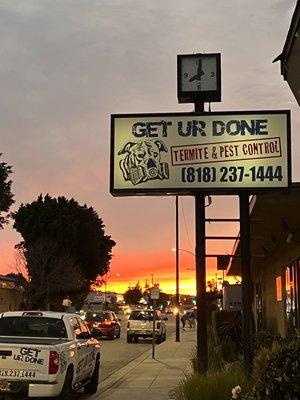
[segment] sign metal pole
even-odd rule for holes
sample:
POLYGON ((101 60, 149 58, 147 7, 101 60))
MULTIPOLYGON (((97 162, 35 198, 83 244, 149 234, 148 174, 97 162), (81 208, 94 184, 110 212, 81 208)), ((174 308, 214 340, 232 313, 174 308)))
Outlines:
MULTIPOLYGON (((196 249, 195 254, 196 276, 196 292, 197 314, 197 371, 204 374, 207 372, 208 359, 207 338, 207 321, 206 298, 206 249, 205 242, 206 244, 205 219, 205 195, 195 193, 195 233, 196 249)), ((204 102, 195 102, 195 112, 204 112, 204 102)))
POLYGON ((175 217, 176 223, 176 305, 177 309, 176 318, 176 329, 175 342, 180 342, 180 315, 179 311, 180 305, 179 282, 179 226, 178 205, 178 196, 176 196, 175 204, 176 206, 176 219, 175 217))
POLYGON ((244 371, 246 376, 250 376, 253 359, 252 336, 253 325, 252 306, 252 287, 251 276, 250 231, 249 201, 249 197, 248 193, 242 193, 239 195, 240 211, 240 219, 241 253, 241 265, 242 287, 242 332, 243 354, 244 371))
POLYGON ((156 315, 156 299, 153 299, 153 330, 152 347, 152 359, 156 358, 155 357, 155 331, 156 315))

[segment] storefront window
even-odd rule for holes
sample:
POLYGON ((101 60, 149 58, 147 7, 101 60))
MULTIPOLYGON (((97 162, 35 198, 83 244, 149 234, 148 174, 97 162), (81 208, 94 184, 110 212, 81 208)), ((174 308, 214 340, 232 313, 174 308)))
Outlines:
POLYGON ((285 281, 286 303, 286 312, 288 327, 288 333, 292 333, 295 329, 300 328, 299 319, 300 308, 299 307, 299 301, 300 295, 299 290, 300 286, 299 282, 300 276, 300 264, 299 259, 286 267, 285 274, 285 281))

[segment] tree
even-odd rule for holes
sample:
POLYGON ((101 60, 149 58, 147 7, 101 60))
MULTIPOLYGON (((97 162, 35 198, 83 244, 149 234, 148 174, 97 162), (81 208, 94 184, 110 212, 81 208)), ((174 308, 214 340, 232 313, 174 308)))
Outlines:
POLYGON ((125 303, 130 304, 134 304, 134 305, 138 304, 141 299, 143 295, 142 291, 142 287, 140 285, 138 281, 134 287, 129 287, 127 291, 124 294, 124 299, 125 303))
POLYGON ((40 239, 54 243, 60 250, 60 254, 68 254, 73 257, 87 283, 96 279, 97 275, 101 276, 107 273, 109 269, 109 264, 112 256, 111 252, 115 243, 111 238, 105 234, 104 225, 101 219, 93 208, 86 205, 81 206, 73 199, 68 200, 64 197, 53 198, 47 194, 44 198, 41 194, 37 200, 29 204, 22 204, 17 212, 13 213, 14 223, 14 228, 23 236, 23 241, 19 244, 24 250, 30 276, 34 273, 34 268, 29 264, 32 260, 30 253, 34 244, 40 239))
POLYGON ((71 255, 68 251, 62 253, 61 248, 54 242, 42 238, 37 240, 32 244, 28 245, 26 252, 27 267, 29 279, 28 288, 28 294, 31 302, 34 306, 38 304, 44 309, 49 310, 52 302, 61 305, 61 301, 66 295, 79 290, 85 286, 85 280, 77 263, 75 257, 71 255))
MULTIPOLYGON (((0 164, 0 229, 3 229, 4 224, 7 223, 7 216, 5 216, 1 215, 1 212, 8 212, 10 207, 14 202, 13 195, 11 192, 11 187, 12 181, 8 179, 9 176, 12 172, 12 167, 3 162, 1 163, 0 164)), ((0 158, 2 155, 2 153, 0 153, 0 158)))

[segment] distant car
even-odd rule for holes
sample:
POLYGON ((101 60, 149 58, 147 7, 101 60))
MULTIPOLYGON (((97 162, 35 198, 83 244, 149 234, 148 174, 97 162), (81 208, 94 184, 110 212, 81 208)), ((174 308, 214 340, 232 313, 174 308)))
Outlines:
POLYGON ((94 336, 105 336, 112 340, 116 338, 120 338, 121 332, 121 327, 118 319, 115 313, 110 311, 99 311, 97 312, 87 312, 85 317, 85 321, 89 328, 89 329, 93 331, 94 336))
MULTIPOLYGON (((154 312, 150 308, 145 310, 136 310, 132 311, 129 317, 127 324, 127 343, 133 343, 131 342, 137 343, 139 337, 146 338, 153 337, 153 318, 154 312)), ((161 343, 162 341, 166 340, 166 325, 164 320, 160 311, 156 311, 155 326, 155 339, 157 343, 161 343)))

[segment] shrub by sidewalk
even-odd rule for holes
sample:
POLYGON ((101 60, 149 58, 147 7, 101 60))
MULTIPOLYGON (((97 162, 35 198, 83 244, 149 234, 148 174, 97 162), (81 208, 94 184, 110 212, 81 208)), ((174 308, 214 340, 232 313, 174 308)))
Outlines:
POLYGON ((273 344, 271 348, 264 348, 257 354, 254 360, 253 378, 254 384, 252 390, 242 399, 249 400, 300 400, 300 332, 296 332, 294 336, 290 338, 276 340, 273 344))
MULTIPOLYGON (((178 400, 228 400, 232 399, 255 400, 300 400, 300 332, 298 331, 291 337, 283 339, 276 337, 272 338, 270 334, 264 333, 257 338, 255 346, 256 352, 251 379, 245 379, 243 375, 243 367, 241 361, 227 363, 223 360, 219 349, 212 340, 209 340, 209 362, 210 370, 207 375, 192 374, 186 377, 178 386, 174 392, 172 398, 178 400), (242 391, 231 391, 239 385, 242 391)), ((196 348, 190 358, 194 366, 196 362, 196 348)))
POLYGON ((232 397, 232 389, 237 386, 240 386, 242 390, 240 394, 246 393, 249 388, 249 384, 243 376, 242 372, 223 371, 221 372, 210 372, 207 376, 198 374, 187 376, 185 380, 175 389, 172 398, 178 400, 230 400, 232 397))

